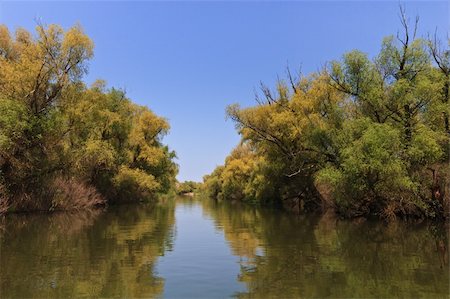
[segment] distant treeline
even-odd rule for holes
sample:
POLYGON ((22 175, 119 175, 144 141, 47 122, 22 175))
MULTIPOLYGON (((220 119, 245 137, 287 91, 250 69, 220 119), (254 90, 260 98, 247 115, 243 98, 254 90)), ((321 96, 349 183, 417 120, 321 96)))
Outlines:
POLYGON ((211 198, 282 204, 290 209, 307 210, 322 208, 333 208, 343 217, 352 217, 374 215, 385 218, 404 216, 439 218, 448 216, 450 192, 449 159, 449 123, 450 51, 435 38, 423 39, 416 37, 417 22, 411 26, 402 11, 403 34, 384 38, 379 55, 370 60, 366 54, 356 50, 343 55, 341 60, 331 62, 320 71, 305 77, 294 75, 288 70, 287 79, 279 82, 275 93, 262 84, 262 96, 257 97, 257 106, 244 109, 235 104, 228 107, 227 114, 234 121, 242 139, 241 144, 226 158, 225 165, 217 167, 213 173, 204 177, 204 188, 211 198))
POLYGON ((191 181, 186 181, 182 182, 177 182, 176 185, 176 193, 180 195, 194 193, 198 191, 202 184, 197 182, 191 181))
POLYGON ((81 80, 87 69, 87 62, 93 55, 93 43, 77 25, 66 31, 56 25, 46 27, 39 25, 35 37, 24 29, 18 29, 13 37, 6 26, 0 26, 0 213, 8 211, 74 209, 87 208, 108 202, 136 201, 154 199, 157 193, 166 191, 174 185, 177 168, 173 161, 175 154, 161 143, 161 138, 168 132, 169 126, 166 120, 156 115, 146 107, 136 105, 129 100, 122 91, 115 89, 106 89, 104 82, 98 81, 88 88, 81 80))

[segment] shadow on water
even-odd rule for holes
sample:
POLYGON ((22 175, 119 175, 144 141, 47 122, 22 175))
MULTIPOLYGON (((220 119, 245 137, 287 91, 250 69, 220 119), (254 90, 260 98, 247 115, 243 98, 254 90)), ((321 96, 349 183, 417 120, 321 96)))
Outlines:
POLYGON ((112 207, 106 211, 95 210, 87 212, 23 215, 8 215, 3 221, 4 228, 0 239, 0 263, 1 267, 0 282, 0 297, 13 298, 118 297, 153 297, 162 293, 164 286, 164 280, 152 271, 159 256, 163 255, 165 250, 171 248, 174 219, 173 206, 159 206, 125 205, 127 206, 112 207))
POLYGON ((450 285, 449 274, 448 227, 426 223, 412 223, 400 222, 388 224, 378 221, 341 221, 329 214, 318 216, 297 216, 274 210, 261 209, 230 203, 217 203, 211 201, 203 203, 205 213, 209 214, 215 221, 216 227, 224 232, 225 237, 234 254, 240 257, 241 270, 238 279, 246 285, 247 291, 235 294, 238 298, 299 298, 350 297, 365 298, 369 297, 384 298, 400 297, 419 298, 448 298, 450 285))

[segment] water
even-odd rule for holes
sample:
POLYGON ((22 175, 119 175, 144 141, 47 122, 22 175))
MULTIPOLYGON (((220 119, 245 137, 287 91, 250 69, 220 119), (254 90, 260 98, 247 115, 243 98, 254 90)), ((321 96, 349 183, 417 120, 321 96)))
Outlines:
POLYGON ((319 216, 297 216, 274 210, 262 209, 236 204, 178 198, 156 206, 130 205, 89 212, 24 215, 9 215, 0 222, 0 298, 7 298, 159 298, 225 298, 229 297, 258 298, 368 297, 449 298, 448 234, 445 228, 427 223, 396 223, 388 225, 382 222, 360 221, 339 221, 329 215, 319 216))

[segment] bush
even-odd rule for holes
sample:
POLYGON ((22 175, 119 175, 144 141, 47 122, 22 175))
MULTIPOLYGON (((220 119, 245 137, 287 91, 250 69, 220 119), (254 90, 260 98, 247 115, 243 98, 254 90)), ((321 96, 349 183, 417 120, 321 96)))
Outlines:
POLYGON ((99 194, 95 188, 73 178, 68 178, 58 177, 52 182, 50 192, 52 193, 51 198, 51 205, 49 210, 74 210, 89 209, 106 203, 105 199, 99 194))

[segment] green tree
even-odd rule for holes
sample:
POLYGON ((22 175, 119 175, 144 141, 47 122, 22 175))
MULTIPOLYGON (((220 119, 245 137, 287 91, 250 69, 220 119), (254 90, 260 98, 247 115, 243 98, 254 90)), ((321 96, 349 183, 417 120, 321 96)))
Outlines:
POLYGON ((250 155, 245 159, 231 153, 224 166, 205 178, 205 187, 211 196, 228 199, 254 200, 262 202, 269 198, 292 209, 331 207, 346 217, 374 214, 382 217, 393 218, 400 215, 410 215, 420 217, 445 217, 450 206, 450 195, 448 175, 449 144, 448 121, 449 75, 448 50, 442 50, 437 41, 426 41, 416 37, 417 20, 412 29, 401 9, 401 21, 404 31, 402 36, 384 38, 379 54, 371 60, 366 54, 356 50, 345 54, 341 61, 333 61, 323 70, 307 77, 293 78, 288 70, 288 81, 278 83, 276 93, 262 85, 263 99, 257 98, 258 105, 246 109, 234 104, 228 107, 227 114, 235 123, 244 143, 248 146, 250 155))
POLYGON ((167 121, 151 112, 148 108, 132 103, 121 90, 106 88, 105 82, 97 81, 88 89, 82 81, 82 77, 87 71, 87 61, 93 56, 93 43, 83 32, 80 26, 75 26, 66 31, 56 24, 45 27, 39 24, 36 37, 19 28, 13 38, 5 25, 0 27, 0 210, 42 210, 84 208, 103 203, 106 198, 109 202, 154 199, 158 193, 165 192, 174 186, 177 167, 173 160, 175 153, 162 143, 162 139, 169 129, 167 121))

